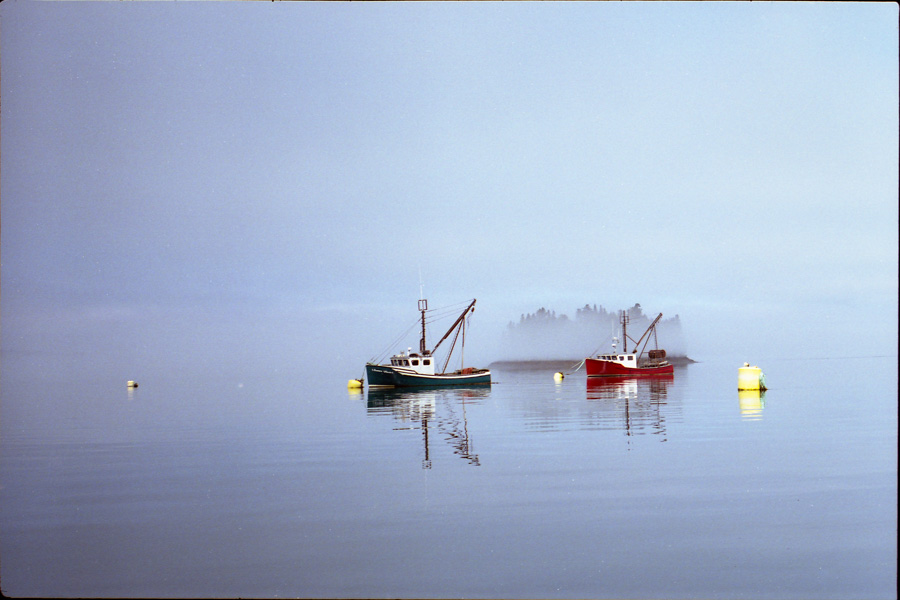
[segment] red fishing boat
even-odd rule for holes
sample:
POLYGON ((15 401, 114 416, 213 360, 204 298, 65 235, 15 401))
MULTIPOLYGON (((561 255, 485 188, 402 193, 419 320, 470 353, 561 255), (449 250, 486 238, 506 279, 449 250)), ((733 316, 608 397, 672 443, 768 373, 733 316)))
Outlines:
POLYGON ((621 353, 616 350, 618 340, 614 336, 612 346, 612 352, 586 358, 585 363, 587 377, 622 377, 648 376, 662 374, 669 374, 674 372, 674 366, 666 360, 666 350, 658 348, 656 331, 656 327, 662 316, 662 312, 657 316, 639 339, 635 340, 627 335, 627 326, 629 319, 627 312, 623 311, 621 320, 623 348, 621 353), (630 339, 634 344, 634 349, 629 353, 627 344, 630 339), (652 337, 654 344, 654 349, 645 349, 652 337))

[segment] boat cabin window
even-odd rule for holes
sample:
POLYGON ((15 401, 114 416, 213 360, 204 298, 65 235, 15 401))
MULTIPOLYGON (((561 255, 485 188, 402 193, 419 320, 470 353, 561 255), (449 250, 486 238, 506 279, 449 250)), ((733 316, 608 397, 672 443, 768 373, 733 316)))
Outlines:
POLYGON ((618 355, 618 360, 620 361, 624 361, 625 359, 625 357, 620 355, 619 357, 618 355))
POLYGON ((417 359, 413 359, 412 361, 412 365, 414 366, 418 366, 419 362, 417 359))
POLYGON ((633 361, 634 360, 634 356, 633 355, 629 355, 628 358, 629 361, 633 361))
POLYGON ((424 359, 423 362, 424 365, 430 365, 431 363, 430 359, 424 359))

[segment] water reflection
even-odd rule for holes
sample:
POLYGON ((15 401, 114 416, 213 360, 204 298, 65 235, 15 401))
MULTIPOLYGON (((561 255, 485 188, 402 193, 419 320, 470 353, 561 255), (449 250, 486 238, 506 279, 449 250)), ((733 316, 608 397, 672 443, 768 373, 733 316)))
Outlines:
POLYGON ((466 405, 481 403, 489 393, 489 388, 454 388, 444 389, 399 390, 394 389, 378 390, 367 390, 366 395, 367 412, 371 415, 388 415, 403 423, 412 424, 398 429, 409 429, 417 426, 421 429, 424 455, 421 467, 428 469, 432 468, 430 443, 432 434, 442 439, 452 448, 453 453, 474 466, 480 466, 479 456, 473 451, 468 429, 466 405))
POLYGON ((621 377, 587 378, 587 400, 595 405, 603 422, 619 423, 626 436, 649 434, 660 436, 660 441, 667 441, 666 432, 666 415, 663 409, 668 403, 669 388, 675 379, 673 373, 648 377, 633 378, 621 377))
POLYGON ((765 391, 755 390, 738 390, 739 403, 742 419, 750 421, 762 419, 762 412, 765 406, 765 391))

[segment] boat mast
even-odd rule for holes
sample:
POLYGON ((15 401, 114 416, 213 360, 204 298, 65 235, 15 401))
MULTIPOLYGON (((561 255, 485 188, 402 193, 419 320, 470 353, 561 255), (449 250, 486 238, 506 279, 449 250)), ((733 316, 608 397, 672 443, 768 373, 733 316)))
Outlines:
POLYGON ((426 352, 426 338, 425 317, 425 313, 427 309, 427 299, 420 299, 418 302, 418 308, 421 312, 421 323, 422 327, 420 343, 420 354, 425 356, 426 352))
POLYGON ((627 323, 629 322, 629 318, 626 311, 622 311, 622 321, 623 345, 624 343, 623 352, 627 354, 627 342, 628 338, 627 333, 627 323))
MULTIPOLYGON (((635 350, 647 336, 647 340, 644 344, 644 348, 645 348, 650 339, 647 335, 652 331, 655 343, 658 349, 658 342, 656 342, 656 327, 662 316, 661 312, 653 321, 651 324, 641 337, 635 343, 635 350)), ((643 347, 641 350, 641 356, 643 353, 643 347)))

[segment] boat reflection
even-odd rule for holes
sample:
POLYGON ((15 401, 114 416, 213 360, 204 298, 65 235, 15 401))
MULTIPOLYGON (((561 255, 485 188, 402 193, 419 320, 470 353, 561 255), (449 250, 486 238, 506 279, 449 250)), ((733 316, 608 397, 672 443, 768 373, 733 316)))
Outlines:
POLYGON ((617 377, 587 378, 587 401, 595 401, 605 421, 618 421, 628 437, 647 433, 661 436, 661 441, 667 441, 666 424, 666 417, 662 409, 667 405, 669 389, 674 380, 674 374, 661 374, 652 376, 632 377, 617 377))
POLYGON ((421 429, 424 453, 422 468, 429 470, 432 466, 430 436, 435 435, 441 437, 451 448, 454 454, 474 466, 480 466, 479 456, 473 451, 467 425, 466 404, 480 404, 489 394, 489 388, 424 388, 419 390, 401 389, 367 390, 366 395, 367 412, 371 415, 380 415, 391 416, 402 423, 409 423, 410 427, 401 427, 396 429, 410 429, 417 426, 421 429))
POLYGON ((762 419, 762 412, 765 406, 765 391, 755 390, 738 390, 739 403, 742 419, 750 421, 762 419))

